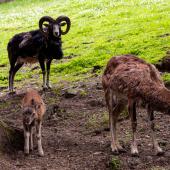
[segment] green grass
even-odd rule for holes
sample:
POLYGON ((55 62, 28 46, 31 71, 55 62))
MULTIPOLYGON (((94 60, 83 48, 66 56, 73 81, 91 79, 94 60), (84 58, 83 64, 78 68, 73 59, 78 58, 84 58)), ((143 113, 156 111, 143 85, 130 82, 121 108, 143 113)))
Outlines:
MULTIPOLYGON (((169 0, 93 0, 56 0, 16 0, 12 2, 0 4, 0 66, 5 64, 5 67, 0 67, 0 86, 7 86, 9 65, 6 48, 9 39, 15 34, 20 32, 27 31, 38 28, 38 21, 41 16, 48 15, 55 17, 63 14, 69 16, 71 19, 72 24, 70 32, 62 38, 63 40, 63 48, 65 56, 74 56, 73 58, 64 62, 53 62, 51 76, 51 80, 54 84, 61 80, 75 81, 89 76, 94 65, 104 66, 111 56, 130 53, 135 54, 149 62, 154 63, 164 56, 167 50, 170 49, 170 36, 164 37, 159 36, 170 32, 170 26, 169 22, 170 14, 170 9, 169 0)), ((34 74, 40 73, 39 69, 33 72, 28 69, 23 73, 23 69, 15 76, 18 84, 25 79, 30 78, 36 80, 33 77, 34 74)))

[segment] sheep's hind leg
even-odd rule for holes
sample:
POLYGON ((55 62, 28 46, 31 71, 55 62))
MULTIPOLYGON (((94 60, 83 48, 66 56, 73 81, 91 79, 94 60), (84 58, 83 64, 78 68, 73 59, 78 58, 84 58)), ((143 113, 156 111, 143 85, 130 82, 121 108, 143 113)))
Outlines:
POLYGON ((139 152, 138 151, 136 140, 136 130, 137 126, 136 111, 136 105, 135 101, 134 101, 131 99, 129 99, 128 108, 129 115, 131 116, 132 130, 132 140, 131 149, 131 153, 133 156, 137 156, 139 152))
POLYGON ((155 137, 155 126, 154 119, 154 115, 153 111, 150 106, 148 106, 148 110, 147 110, 149 122, 151 130, 151 134, 153 143, 153 146, 155 150, 157 155, 162 155, 164 153, 162 149, 162 147, 161 149, 155 137))
POLYGON ((120 104, 121 103, 116 103, 115 99, 114 98, 113 93, 111 90, 108 94, 109 96, 106 95, 106 100, 108 105, 109 113, 110 130, 111 134, 111 147, 112 151, 114 154, 118 154, 120 152, 124 151, 124 150, 117 139, 117 134, 116 130, 117 131, 116 127, 117 119, 119 115, 124 108, 124 105, 120 104))
POLYGON ((14 78, 16 73, 23 65, 23 63, 18 63, 13 67, 11 67, 9 74, 9 89, 10 93, 15 93, 13 90, 14 78))
POLYGON ((46 74, 45 67, 44 60, 39 60, 40 66, 42 71, 43 77, 43 88, 44 90, 47 89, 46 82, 46 74))

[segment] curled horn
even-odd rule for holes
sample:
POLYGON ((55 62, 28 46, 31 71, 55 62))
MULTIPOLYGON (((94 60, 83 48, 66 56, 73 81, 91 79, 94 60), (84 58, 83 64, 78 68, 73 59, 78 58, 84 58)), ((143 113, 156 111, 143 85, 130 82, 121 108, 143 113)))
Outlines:
POLYGON ((39 28, 42 33, 46 35, 48 33, 44 31, 43 28, 43 23, 46 22, 52 23, 56 21, 52 18, 48 16, 46 16, 42 17, 39 21, 39 28))
POLYGON ((59 16, 56 20, 57 23, 60 23, 64 21, 65 23, 66 21, 67 27, 65 31, 63 31, 61 29, 61 34, 63 35, 67 34, 70 29, 71 23, 70 19, 66 16, 59 16))

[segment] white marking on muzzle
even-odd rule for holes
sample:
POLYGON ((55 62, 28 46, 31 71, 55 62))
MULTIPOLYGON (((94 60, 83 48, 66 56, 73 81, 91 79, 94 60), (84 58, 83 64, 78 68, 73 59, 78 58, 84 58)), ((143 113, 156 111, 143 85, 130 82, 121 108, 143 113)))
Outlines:
POLYGON ((60 33, 59 25, 58 24, 54 24, 56 25, 53 25, 53 35, 56 37, 58 37, 60 33))

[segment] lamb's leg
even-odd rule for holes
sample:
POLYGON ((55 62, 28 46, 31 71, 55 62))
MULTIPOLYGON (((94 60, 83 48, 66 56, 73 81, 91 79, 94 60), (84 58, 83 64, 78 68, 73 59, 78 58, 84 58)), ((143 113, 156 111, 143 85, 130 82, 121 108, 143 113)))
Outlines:
POLYGON ((154 117, 154 113, 150 106, 148 105, 147 113, 148 113, 149 122, 151 130, 151 134, 153 143, 153 146, 155 150, 157 155, 160 155, 164 153, 163 151, 160 147, 155 137, 155 128, 154 117))
POLYGON ((28 131, 24 128, 24 141, 25 139, 24 144, 24 152, 27 156, 29 153, 29 142, 30 132, 28 131))
POLYGON ((37 121, 36 127, 37 135, 38 146, 38 150, 39 156, 44 156, 43 148, 42 147, 41 134, 41 128, 42 122, 41 121, 37 121))
POLYGON ((30 129, 30 150, 33 151, 33 126, 31 126, 30 129))
POLYGON ((116 104, 116 102, 114 98, 112 90, 111 90, 107 93, 106 94, 106 102, 108 106, 109 112, 109 122, 110 126, 111 138, 111 146, 112 152, 116 154, 120 152, 118 151, 123 151, 123 149, 119 143, 117 139, 116 125, 118 116, 122 110, 123 108, 122 104, 116 104))
POLYGON ((47 80, 46 84, 48 88, 51 88, 49 81, 50 72, 50 68, 52 60, 50 60, 52 59, 48 60, 46 65, 47 71, 47 80))
POLYGON ((128 110, 130 117, 131 115, 132 130, 132 139, 131 150, 131 154, 135 156, 139 155, 138 154, 138 150, 136 140, 136 130, 137 126, 136 111, 136 105, 135 101, 134 101, 130 99, 129 98, 128 105, 128 110))
POLYGON ((47 89, 46 82, 46 76, 45 78, 46 74, 44 61, 45 60, 39 59, 40 66, 42 71, 43 77, 43 89, 47 89))

